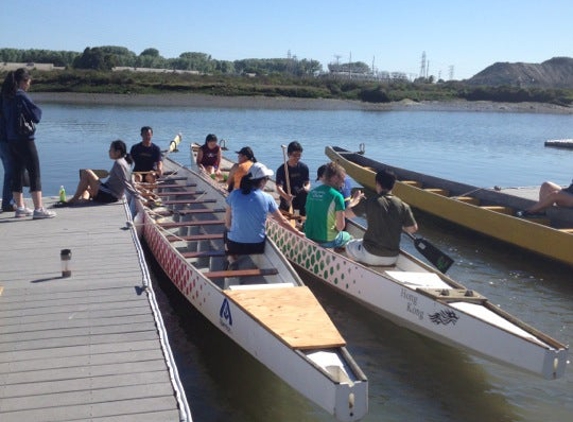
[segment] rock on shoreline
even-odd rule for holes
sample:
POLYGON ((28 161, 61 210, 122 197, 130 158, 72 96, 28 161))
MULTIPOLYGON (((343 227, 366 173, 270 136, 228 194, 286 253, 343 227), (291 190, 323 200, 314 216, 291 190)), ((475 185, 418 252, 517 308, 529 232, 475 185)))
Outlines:
POLYGON ((235 96, 229 97, 198 94, 109 94, 87 93, 50 93, 44 92, 36 93, 32 92, 33 99, 39 103, 90 104, 113 105, 146 106, 152 105, 159 106, 187 107, 230 108, 304 110, 335 110, 410 111, 454 111, 543 113, 564 114, 573 114, 573 108, 541 103, 501 103, 482 101, 473 102, 461 100, 446 102, 429 101, 419 102, 408 100, 393 103, 375 104, 356 101, 333 99, 308 99, 281 97, 247 96, 235 96))

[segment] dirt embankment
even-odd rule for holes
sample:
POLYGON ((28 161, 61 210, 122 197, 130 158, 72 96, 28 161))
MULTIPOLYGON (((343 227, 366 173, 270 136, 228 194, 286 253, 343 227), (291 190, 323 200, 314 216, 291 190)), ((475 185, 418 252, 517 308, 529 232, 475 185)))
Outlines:
POLYGON ((317 110, 344 110, 417 111, 464 111, 487 112, 515 112, 538 113, 573 114, 573 108, 541 103, 498 103, 482 101, 471 102, 458 100, 449 102, 416 102, 406 100, 394 103, 376 104, 353 101, 330 99, 306 99, 279 97, 226 97, 195 94, 137 94, 133 95, 117 94, 44 93, 31 93, 32 98, 39 103, 93 104, 114 105, 192 107, 235 108, 268 109, 317 110))

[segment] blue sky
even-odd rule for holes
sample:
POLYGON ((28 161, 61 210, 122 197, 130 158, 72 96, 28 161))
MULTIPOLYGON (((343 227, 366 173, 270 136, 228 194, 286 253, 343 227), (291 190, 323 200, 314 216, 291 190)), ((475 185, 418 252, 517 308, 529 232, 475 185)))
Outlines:
POLYGON ((361 61, 380 70, 404 72, 413 75, 420 74, 423 52, 429 64, 429 74, 448 79, 452 66, 455 79, 467 79, 495 62, 516 62, 539 63, 557 56, 573 57, 572 28, 573 0, 480 0, 391 1, 387 0, 290 0, 277 2, 270 0, 200 0, 114 0, 27 0, 23 2, 3 2, 0 18, 0 48, 66 50, 82 52, 86 47, 113 45, 126 47, 137 54, 150 47, 158 49, 162 57, 173 58, 184 52, 203 52, 215 59, 227 60, 286 57, 289 52, 298 58, 315 59, 325 65, 337 61, 361 61))

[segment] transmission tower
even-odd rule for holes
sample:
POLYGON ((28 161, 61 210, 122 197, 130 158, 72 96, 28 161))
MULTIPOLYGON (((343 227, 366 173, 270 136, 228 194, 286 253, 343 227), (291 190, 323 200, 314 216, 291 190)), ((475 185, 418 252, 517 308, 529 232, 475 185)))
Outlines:
POLYGON ((449 80, 453 80, 454 78, 454 67, 455 66, 451 65, 449 67, 449 80))
POLYGON ((427 76, 427 66, 426 57, 426 53, 425 50, 422 54, 421 61, 419 77, 424 78, 427 76))

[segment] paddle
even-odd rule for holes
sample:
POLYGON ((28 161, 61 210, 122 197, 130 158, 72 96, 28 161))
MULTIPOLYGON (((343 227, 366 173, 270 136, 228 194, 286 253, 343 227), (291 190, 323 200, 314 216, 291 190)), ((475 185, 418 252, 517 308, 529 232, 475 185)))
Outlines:
POLYGON ((454 262, 454 260, 440 250, 428 241, 422 238, 417 237, 412 234, 408 232, 404 231, 414 242, 415 248, 430 262, 441 272, 445 274, 454 262))
MULTIPOLYGON (((284 169, 285 175, 286 191, 289 196, 291 195, 290 180, 288 166, 287 146, 285 145, 281 145, 281 146, 283 153, 284 169)), ((289 208, 288 212, 292 214, 293 212, 292 201, 289 206, 289 208)))

